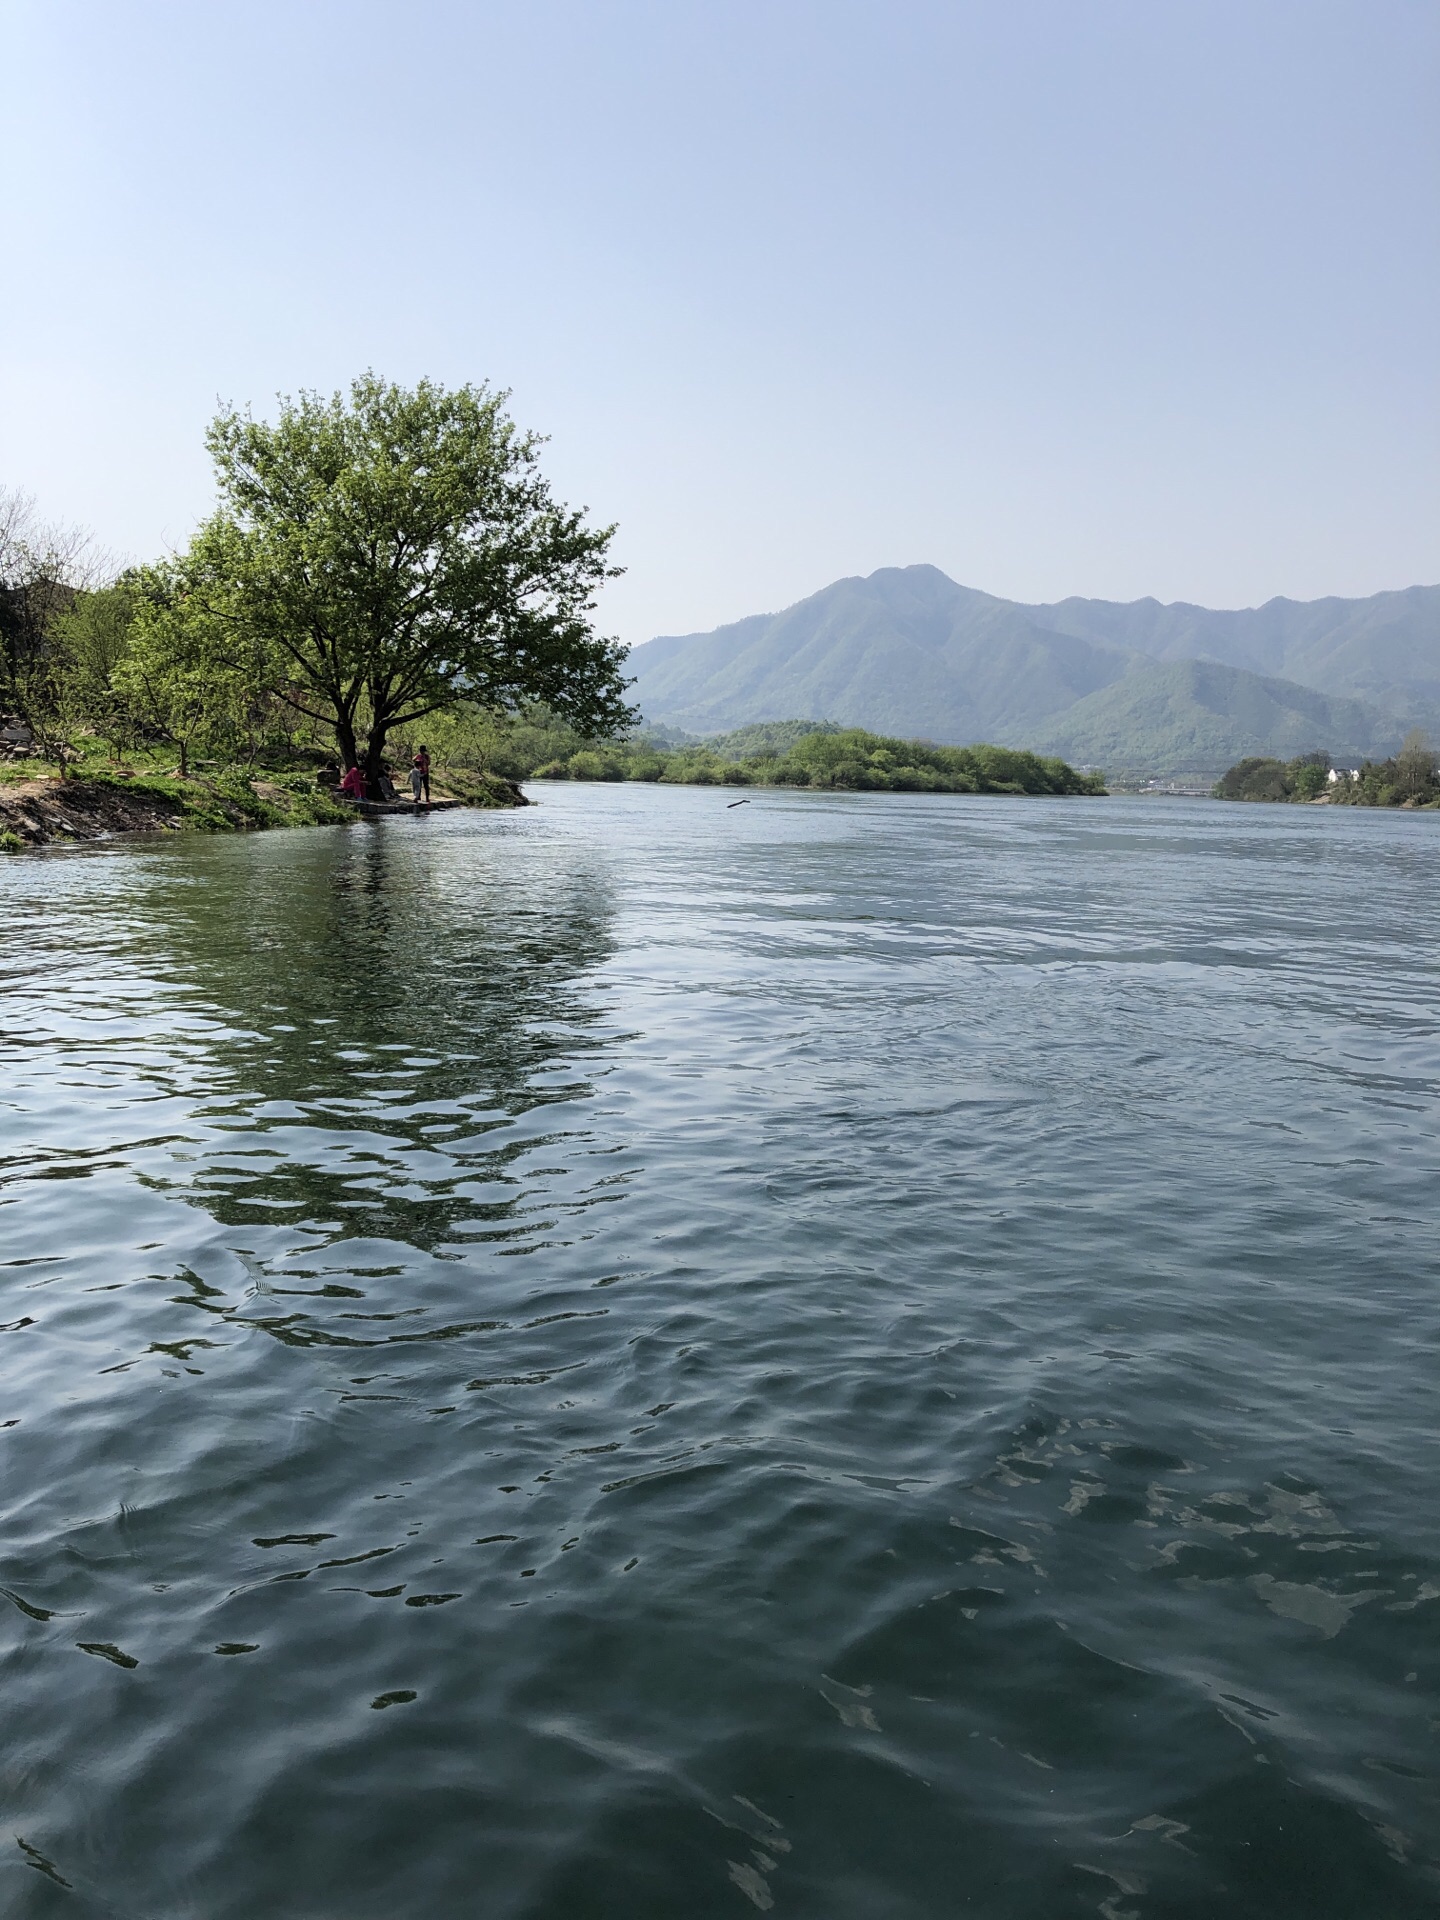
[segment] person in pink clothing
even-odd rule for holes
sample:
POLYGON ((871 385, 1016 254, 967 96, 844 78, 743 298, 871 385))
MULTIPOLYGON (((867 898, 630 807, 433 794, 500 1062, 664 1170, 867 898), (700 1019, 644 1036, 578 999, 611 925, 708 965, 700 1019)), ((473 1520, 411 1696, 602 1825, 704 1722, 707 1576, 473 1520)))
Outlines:
POLYGON ((422 745, 415 754, 412 763, 410 778, 412 793, 415 804, 421 804, 423 791, 423 802, 428 806, 430 802, 430 776, 431 760, 427 748, 422 745))
POLYGON ((365 776, 357 764, 348 769, 340 782, 339 791, 343 796, 356 801, 364 799, 366 790, 365 776))

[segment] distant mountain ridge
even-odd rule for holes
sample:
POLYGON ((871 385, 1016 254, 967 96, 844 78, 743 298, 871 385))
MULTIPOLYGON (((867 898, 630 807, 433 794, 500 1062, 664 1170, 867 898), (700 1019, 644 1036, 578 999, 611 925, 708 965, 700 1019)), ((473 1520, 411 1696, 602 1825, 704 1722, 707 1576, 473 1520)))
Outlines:
POLYGON ((1109 766, 1164 772, 1215 770, 1249 752, 1286 756, 1324 745, 1341 760, 1391 752, 1413 723, 1440 730, 1440 587, 1417 587, 1358 600, 1272 601, 1260 608, 1226 612, 1146 599, 1128 604, 1076 599, 1026 606, 959 585, 935 567, 919 565, 840 580, 778 614, 753 616, 709 633, 657 638, 632 650, 633 694, 647 719, 704 734, 784 718, 821 719, 956 745, 986 739, 1109 766))
POLYGON ((1418 586, 1353 600, 1332 597, 1308 603, 1276 598, 1257 608, 1221 612, 1182 603, 1166 605, 1151 599, 1122 603, 1074 599, 1027 609, 1038 622, 1054 631, 1130 648, 1160 660, 1202 658, 1314 687, 1319 691, 1368 700, 1388 711, 1416 701, 1440 707, 1440 586, 1418 586))

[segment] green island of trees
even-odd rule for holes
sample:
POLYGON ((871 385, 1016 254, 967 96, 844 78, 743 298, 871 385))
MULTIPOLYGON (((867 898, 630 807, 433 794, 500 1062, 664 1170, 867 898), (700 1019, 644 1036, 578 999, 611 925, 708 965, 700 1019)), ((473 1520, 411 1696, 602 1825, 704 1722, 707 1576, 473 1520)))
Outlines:
POLYGON ((660 784, 791 787, 821 790, 923 792, 961 794, 1094 795, 1105 793, 1103 774, 1078 772, 1062 761, 1015 749, 985 745, 957 747, 887 737, 827 722, 787 721, 754 724, 705 740, 659 727, 608 741, 588 741, 538 710, 496 726, 480 716, 452 715, 442 731, 447 765, 469 765, 517 779, 644 782, 660 784))
POLYGON ((1229 769, 1214 786, 1213 795, 1218 799, 1279 803, 1315 803, 1377 807, 1440 808, 1440 762, 1422 730, 1413 729, 1395 755, 1378 763, 1366 760, 1357 768, 1332 768, 1328 754, 1320 749, 1288 761, 1258 757, 1245 758, 1229 769))
MULTIPOLYGON (((516 805, 519 779, 615 780, 870 791, 1018 794, 1101 794, 1103 778, 1020 750, 896 740, 820 722, 776 722, 705 741, 640 725, 626 698, 625 649, 592 625, 614 531, 557 502, 539 468, 540 439, 519 430, 489 387, 397 386, 367 374, 343 394, 281 399, 273 423, 223 408, 206 434, 216 478, 216 507, 182 552, 144 565, 108 567, 79 536, 43 524, 26 496, 0 490, 0 780, 11 785, 54 769, 69 788, 126 790, 178 824, 215 828, 353 818, 333 793, 342 773, 357 769, 370 802, 393 796, 390 774, 425 744, 444 789, 471 804, 516 805)), ((0 848, 28 843, 0 821, 0 848)))

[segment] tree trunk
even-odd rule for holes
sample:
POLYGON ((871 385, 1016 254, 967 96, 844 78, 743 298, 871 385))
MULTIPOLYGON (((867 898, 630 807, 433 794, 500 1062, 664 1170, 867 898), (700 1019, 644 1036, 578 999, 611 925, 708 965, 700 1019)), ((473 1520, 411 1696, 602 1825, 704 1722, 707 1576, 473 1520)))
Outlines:
POLYGON ((383 796, 381 781, 383 770, 383 751, 388 730, 384 722, 371 728, 368 738, 364 762, 367 798, 379 801, 383 796))
POLYGON ((188 740, 182 737, 178 742, 180 760, 179 761, 179 776, 182 780, 188 778, 188 740))
POLYGON ((337 715, 334 724, 337 745, 342 759, 342 770, 348 771, 359 763, 359 758, 353 721, 350 716, 342 712, 337 715))

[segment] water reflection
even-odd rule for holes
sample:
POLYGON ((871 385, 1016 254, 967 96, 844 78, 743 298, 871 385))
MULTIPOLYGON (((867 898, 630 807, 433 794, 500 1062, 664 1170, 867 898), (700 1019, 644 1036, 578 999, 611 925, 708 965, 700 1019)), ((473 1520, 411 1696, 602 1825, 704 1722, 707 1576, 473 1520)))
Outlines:
POLYGON ((157 1191, 184 1191, 226 1225, 292 1224, 333 1239, 392 1241, 420 1250, 526 1238, 555 1226, 555 1207, 568 1204, 551 1183, 544 1219, 529 1209, 521 1165, 550 1130, 540 1109, 565 1106, 562 1134, 591 1090, 586 1067, 607 1043, 604 1008, 586 981, 613 951, 613 900, 602 862, 593 859, 528 868, 457 855, 454 846, 397 844, 398 835, 295 836, 270 858, 216 858, 200 866, 163 870, 144 903, 147 921, 163 937, 168 984, 216 1023, 199 1054, 188 1035, 183 1071, 207 1148, 200 1160, 147 1174, 157 1191))

